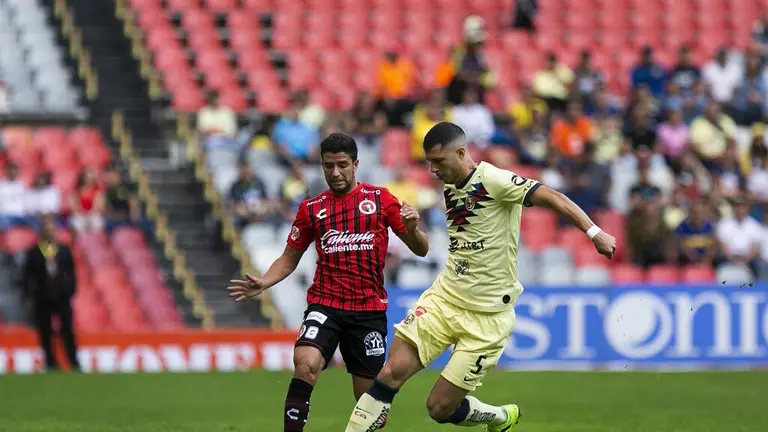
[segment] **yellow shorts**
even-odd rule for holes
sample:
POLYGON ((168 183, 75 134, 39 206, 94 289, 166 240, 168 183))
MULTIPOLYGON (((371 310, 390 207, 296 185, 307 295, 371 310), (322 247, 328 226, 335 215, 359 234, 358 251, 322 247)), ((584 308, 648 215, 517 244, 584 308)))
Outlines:
POLYGON ((450 303, 436 293, 431 288, 421 295, 414 310, 410 310, 404 320, 395 325, 395 334, 412 345, 417 349, 422 365, 427 366, 452 345, 455 345, 449 361, 441 375, 452 384, 472 392, 481 382, 487 371, 495 367, 507 344, 515 323, 514 308, 507 311, 491 313, 485 313, 463 309, 450 303))

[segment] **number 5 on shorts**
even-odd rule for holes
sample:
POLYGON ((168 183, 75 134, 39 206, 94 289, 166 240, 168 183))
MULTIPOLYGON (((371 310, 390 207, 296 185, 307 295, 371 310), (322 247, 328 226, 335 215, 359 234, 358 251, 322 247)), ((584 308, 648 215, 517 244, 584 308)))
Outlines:
POLYGON ((476 369, 472 370, 471 373, 475 375, 479 374, 482 370, 482 361, 483 361, 488 357, 484 355, 480 355, 475 363, 476 369))

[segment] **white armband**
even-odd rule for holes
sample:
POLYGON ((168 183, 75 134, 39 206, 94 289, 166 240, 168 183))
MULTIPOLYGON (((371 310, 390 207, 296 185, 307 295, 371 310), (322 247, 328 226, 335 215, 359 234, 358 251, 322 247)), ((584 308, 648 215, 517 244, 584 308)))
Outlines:
POLYGON ((596 225, 591 226, 586 232, 586 235, 591 239, 592 239, 598 234, 602 231, 601 228, 596 225))

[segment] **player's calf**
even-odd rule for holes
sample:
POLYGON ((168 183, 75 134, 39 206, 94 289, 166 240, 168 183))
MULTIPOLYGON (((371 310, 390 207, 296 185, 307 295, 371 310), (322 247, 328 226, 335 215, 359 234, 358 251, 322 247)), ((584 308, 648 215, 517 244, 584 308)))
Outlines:
POLYGON ((294 376, 289 386, 285 401, 284 414, 284 432, 302 432, 307 422, 309 416, 311 395, 318 376, 324 365, 324 359, 319 351, 310 347, 297 347, 294 354, 294 376))

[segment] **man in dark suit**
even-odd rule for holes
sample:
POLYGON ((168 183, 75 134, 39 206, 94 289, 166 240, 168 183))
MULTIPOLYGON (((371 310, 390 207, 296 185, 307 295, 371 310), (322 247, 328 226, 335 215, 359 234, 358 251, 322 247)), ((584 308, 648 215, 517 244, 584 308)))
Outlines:
POLYGON ((52 346, 52 338, 53 334, 52 319, 54 315, 58 316, 60 324, 60 332, 72 369, 79 370, 79 364, 73 326, 73 314, 71 302, 76 289, 76 280, 73 256, 68 246, 58 243, 55 237, 56 224, 53 218, 45 217, 41 224, 39 242, 27 252, 27 256, 23 271, 23 284, 26 300, 32 304, 34 322, 43 349, 48 370, 58 370, 58 365, 52 346))

